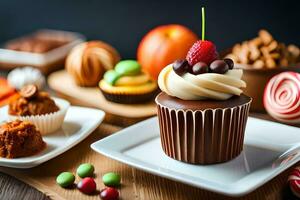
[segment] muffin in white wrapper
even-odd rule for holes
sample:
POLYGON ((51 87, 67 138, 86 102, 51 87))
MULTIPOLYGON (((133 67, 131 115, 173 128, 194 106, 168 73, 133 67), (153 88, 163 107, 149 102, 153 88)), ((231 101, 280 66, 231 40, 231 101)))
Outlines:
POLYGON ((55 102, 55 104, 59 107, 59 111, 47 114, 41 115, 21 116, 9 115, 9 120, 14 120, 18 119, 24 121, 29 121, 31 122, 38 128, 42 135, 46 135, 54 132, 58 130, 62 125, 64 121, 65 116, 69 107, 70 107, 70 103, 68 101, 58 98, 52 98, 55 102))

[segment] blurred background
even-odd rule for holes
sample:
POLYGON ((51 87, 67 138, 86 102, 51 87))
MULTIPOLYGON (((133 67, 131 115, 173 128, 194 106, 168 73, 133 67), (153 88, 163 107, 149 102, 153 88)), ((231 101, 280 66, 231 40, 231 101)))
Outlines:
POLYGON ((253 0, 249 1, 185 0, 163 0, 147 0, 143 1, 139 0, 61 0, 51 0, 47 1, 29 0, 25 1, 19 0, 12 0, 6 1, 2 0, 0 4, 0 44, 6 41, 31 32, 41 28, 47 28, 79 32, 86 36, 88 40, 95 39, 99 39, 108 42, 118 49, 123 58, 134 58, 136 55, 136 49, 142 37, 150 30, 156 26, 162 24, 177 23, 185 25, 201 36, 201 6, 206 6, 206 34, 207 38, 214 41, 219 51, 227 48, 238 42, 255 37, 259 29, 264 28, 268 30, 273 34, 274 38, 287 44, 292 43, 300 45, 299 32, 300 34, 299 17, 298 13, 300 6, 300 1, 269 1, 253 0))

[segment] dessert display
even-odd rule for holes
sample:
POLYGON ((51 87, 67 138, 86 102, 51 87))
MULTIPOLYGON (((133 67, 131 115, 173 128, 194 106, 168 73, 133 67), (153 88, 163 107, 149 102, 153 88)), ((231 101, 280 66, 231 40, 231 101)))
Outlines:
POLYGON ((14 121, 5 123, 0 126, 0 157, 7 158, 15 158, 31 156, 40 152, 45 148, 46 144, 43 140, 41 134, 37 128, 31 123, 26 121, 21 121, 18 120, 14 121))
POLYGON ((295 45, 291 44, 287 46, 283 43, 276 41, 270 33, 263 29, 258 32, 258 37, 252 39, 248 41, 244 41, 243 43, 234 45, 231 53, 225 56, 232 59, 236 63, 247 64, 246 68, 247 67, 258 69, 264 69, 262 68, 272 69, 278 67, 287 67, 291 65, 295 64, 300 61, 300 49, 295 45))
POLYGON ((104 78, 100 81, 99 86, 105 98, 110 101, 118 103, 130 104, 133 103, 143 103, 153 99, 157 92, 157 83, 151 79, 149 75, 141 71, 141 65, 137 61, 133 60, 123 60, 116 64, 115 69, 107 71, 104 75, 104 78))
POLYGON ((251 107, 251 111, 258 112, 265 112, 263 104, 263 98, 264 90, 265 86, 270 79, 277 74, 286 71, 291 71, 300 72, 300 67, 293 64, 299 62, 300 56, 300 51, 298 47, 294 45, 286 45, 275 40, 271 34, 265 30, 260 30, 257 37, 248 41, 245 41, 240 44, 236 44, 232 49, 230 53, 224 57, 231 58, 235 62, 237 68, 242 68, 244 71, 243 80, 247 83, 248 87, 244 89, 244 93, 250 96, 253 100, 251 107))
POLYGON ((7 70, 13 69, 19 67, 28 66, 32 66, 37 68, 43 72, 41 73, 47 74, 58 69, 62 67, 65 59, 69 51, 76 45, 85 41, 84 36, 78 33, 63 31, 43 29, 18 38, 7 41, 0 49, 0 68, 7 70))
POLYGON ((172 62, 177 59, 184 59, 191 45, 198 40, 198 36, 189 29, 181 25, 173 24, 156 27, 144 36, 140 43, 138 47, 137 54, 137 59, 143 68, 143 71, 151 75, 151 76, 156 81, 160 72, 164 67, 172 62))
POLYGON ((251 98, 243 94, 242 88, 246 88, 246 84, 241 78, 243 73, 242 69, 238 69, 234 68, 234 62, 230 59, 219 60, 215 45, 210 41, 205 40, 203 34, 202 39, 196 42, 190 49, 186 56, 186 60, 178 60, 166 66, 160 73, 158 79, 158 84, 162 92, 157 96, 155 100, 157 104, 162 147, 166 155, 177 160, 189 163, 198 164, 209 164, 225 162, 234 158, 240 154, 243 148, 244 133, 251 102, 251 98))
POLYGON ((6 79, 0 77, 0 107, 6 104, 11 100, 17 97, 18 96, 16 90, 10 85, 6 79))
POLYGON ((68 108, 70 104, 66 101, 61 99, 57 99, 53 100, 47 92, 39 91, 37 86, 33 85, 27 85, 21 89, 19 93, 19 97, 9 103, 8 113, 10 119, 15 120, 13 119, 18 119, 24 121, 29 121, 33 123, 40 130, 42 134, 45 134, 53 132, 60 128, 62 124, 68 108))
POLYGON ((37 32, 37 33, 17 39, 7 42, 4 46, 4 48, 11 50, 18 51, 30 52, 35 53, 44 53, 59 47, 66 44, 66 43, 70 42, 70 38, 66 37, 63 35, 59 35, 58 37, 54 37, 49 33, 37 32))
POLYGON ((291 190, 294 195, 299 198, 300 198, 300 167, 298 166, 299 167, 294 168, 288 178, 288 182, 291 190))
POLYGON ((296 124, 300 123, 300 74, 295 72, 283 72, 271 78, 265 88, 263 102, 264 102, 264 106, 269 115, 271 115, 275 119, 281 122, 292 124, 296 124))
POLYGON ((36 85, 39 89, 42 89, 45 84, 45 78, 41 71, 35 68, 31 67, 24 67, 22 68, 17 68, 8 73, 8 77, 7 75, 8 82, 10 85, 19 90, 23 87, 27 85, 32 84, 36 85))
POLYGON ((82 86, 97 86, 98 82, 103 78, 103 74, 108 70, 112 69, 115 65, 120 59, 119 53, 110 45, 101 41, 92 41, 88 42, 82 43, 72 49, 67 58, 65 65, 68 72, 73 78, 77 85, 82 86))

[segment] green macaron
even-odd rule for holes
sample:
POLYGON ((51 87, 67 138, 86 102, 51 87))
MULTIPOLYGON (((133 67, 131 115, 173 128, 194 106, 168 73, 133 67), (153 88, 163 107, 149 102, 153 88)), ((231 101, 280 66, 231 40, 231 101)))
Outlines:
POLYGON ((104 75, 104 80, 111 85, 114 85, 117 80, 122 76, 114 70, 111 70, 107 71, 104 75))
POLYGON ((136 75, 140 73, 141 71, 141 67, 139 63, 135 60, 123 60, 116 64, 115 69, 116 72, 122 76, 132 75, 136 75))

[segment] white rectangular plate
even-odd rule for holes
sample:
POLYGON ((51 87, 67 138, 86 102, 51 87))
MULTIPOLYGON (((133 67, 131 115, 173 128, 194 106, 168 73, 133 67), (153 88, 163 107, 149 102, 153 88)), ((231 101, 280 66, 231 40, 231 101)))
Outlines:
POLYGON ((300 129, 298 128, 264 120, 249 117, 246 130, 244 150, 238 157, 228 162, 222 164, 208 165, 194 165, 181 162, 172 159, 165 155, 161 147, 157 116, 122 130, 117 133, 92 144, 92 149, 106 156, 140 169, 154 174, 201 188, 231 196, 240 196, 250 192, 262 185, 295 163, 300 160, 299 151, 300 133, 300 129))
MULTIPOLYGON (((74 146, 80 142, 93 132, 100 124, 103 121, 105 114, 104 112, 100 110, 80 107, 71 106, 68 110, 63 124, 62 128, 54 133, 49 135, 43 136, 44 141, 47 143, 46 149, 39 153, 33 156, 13 159, 0 158, 0 166, 15 168, 29 168, 34 167, 43 163, 61 154, 74 146)), ((0 123, 1 123, 7 120, 7 107, 2 107, 0 110, 0 123)))

